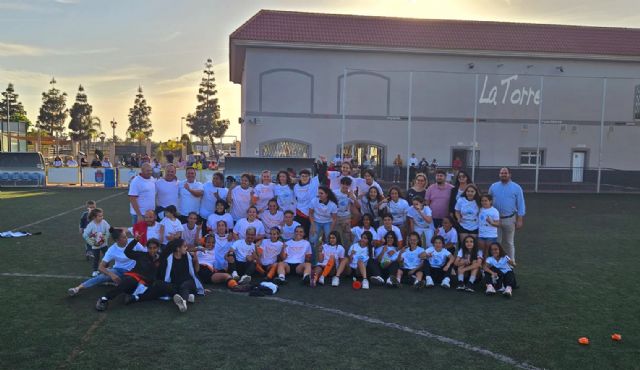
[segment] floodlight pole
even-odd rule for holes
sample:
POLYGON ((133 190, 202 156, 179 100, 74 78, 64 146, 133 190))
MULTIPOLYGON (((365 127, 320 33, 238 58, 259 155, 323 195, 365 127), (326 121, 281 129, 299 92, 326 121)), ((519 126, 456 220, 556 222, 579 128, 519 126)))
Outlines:
POLYGON ((342 161, 344 157, 344 145, 346 125, 346 99, 347 77, 347 70, 348 69, 344 68, 343 75, 342 87, 341 106, 342 116, 341 139, 340 160, 342 161))
POLYGON ((411 142, 412 120, 412 97, 413 89, 412 85, 413 77, 413 72, 409 72, 409 95, 408 110, 407 123, 408 121, 407 130, 407 158, 406 162, 407 166, 406 177, 406 190, 408 191, 410 184, 410 167, 409 162, 411 150, 411 142))
POLYGON ((536 157, 535 180, 535 192, 537 193, 539 189, 539 171, 541 159, 540 152, 541 131, 542 127, 542 118, 543 96, 543 88, 544 78, 542 75, 540 78, 540 90, 538 112, 538 121, 537 138, 536 157))
POLYGON ((600 193, 601 189, 601 175, 602 165, 604 138, 603 139, 604 133, 605 107, 606 99, 607 82, 607 78, 603 78, 603 87, 601 107, 600 137, 599 147, 598 162, 597 185, 597 193, 600 193))
MULTIPOLYGON (((476 158, 477 142, 477 125, 478 103, 478 96, 479 76, 477 73, 475 76, 475 92, 474 97, 475 95, 474 106, 473 127, 473 131, 472 154, 472 182, 475 183, 476 158)), ((455 160, 455 158, 452 159, 455 160)))

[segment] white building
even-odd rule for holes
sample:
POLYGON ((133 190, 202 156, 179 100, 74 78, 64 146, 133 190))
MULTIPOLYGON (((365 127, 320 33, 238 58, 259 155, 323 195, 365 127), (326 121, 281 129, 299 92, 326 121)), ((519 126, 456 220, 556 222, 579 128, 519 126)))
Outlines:
POLYGON ((640 107, 640 29, 609 28, 448 20, 430 20, 270 11, 262 10, 230 35, 230 80, 242 85, 242 156, 267 156, 332 157, 339 151, 344 137, 345 151, 362 160, 364 154, 377 156, 379 164, 391 165, 395 156, 400 153, 406 164, 408 151, 449 166, 457 156, 470 166, 474 139, 474 116, 476 123, 476 163, 480 166, 535 166, 539 141, 542 167, 599 167, 639 171, 640 107), (408 134, 409 120, 411 124, 410 140, 408 134))

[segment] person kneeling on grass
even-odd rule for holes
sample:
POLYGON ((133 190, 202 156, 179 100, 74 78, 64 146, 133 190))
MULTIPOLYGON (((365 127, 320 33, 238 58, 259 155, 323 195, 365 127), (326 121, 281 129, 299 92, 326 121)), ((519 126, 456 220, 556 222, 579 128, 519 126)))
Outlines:
POLYGON ((125 273, 119 284, 113 289, 108 292, 97 301, 95 308, 99 311, 105 311, 108 306, 108 302, 121 294, 126 294, 124 302, 128 304, 139 301, 152 300, 162 296, 166 289, 165 284, 161 281, 157 281, 156 278, 161 258, 166 258, 167 254, 159 256, 158 252, 160 247, 160 243, 158 239, 152 239, 148 240, 146 246, 147 252, 133 251, 140 237, 137 233, 134 239, 127 245, 124 251, 125 256, 130 259, 135 261, 135 267, 130 271, 125 273))
POLYGON ((286 275, 293 273, 303 276, 302 283, 309 285, 310 283, 311 264, 312 252, 311 245, 308 240, 304 239, 304 228, 301 226, 297 226, 295 230, 294 239, 285 243, 281 256, 282 261, 278 265, 278 278, 276 278, 274 282, 279 285, 286 284, 286 275))
POLYGON ((170 240, 166 248, 168 254, 165 259, 161 260, 161 267, 160 271, 166 284, 166 295, 171 297, 181 312, 187 311, 187 302, 191 303, 195 303, 195 294, 204 295, 204 289, 196 274, 199 270, 199 261, 195 252, 188 252, 188 248, 186 243, 182 238, 170 240))
POLYGON ((474 292, 473 286, 476 280, 478 274, 482 266, 483 255, 483 251, 479 248, 477 239, 470 235, 465 237, 462 243, 462 248, 459 249, 454 264, 457 270, 458 284, 457 290, 470 292, 474 292), (465 285, 465 279, 469 280, 465 285))
MULTIPOLYGON (((103 283, 112 282, 118 285, 126 272, 130 271, 135 265, 135 261, 128 258, 124 253, 125 248, 128 244, 128 240, 125 231, 121 229, 110 228, 111 237, 117 242, 110 246, 99 265, 100 274, 86 281, 75 287, 68 289, 68 293, 71 297, 77 295, 80 291, 103 283), (109 268, 110 262, 114 262, 113 266, 109 268)), ((141 250, 146 249, 138 243, 135 248, 141 250)))
POLYGON ((256 272, 256 263, 258 259, 254 242, 256 237, 256 228, 250 225, 245 231, 245 238, 243 239, 236 240, 231 247, 233 251, 235 263, 229 264, 229 268, 232 272, 232 276, 241 275, 239 282, 241 284, 245 284, 251 282, 251 276, 256 272))
POLYGON ((399 264, 401 268, 397 270, 396 280, 392 282, 392 286, 398 286, 404 276, 404 281, 412 281, 409 279, 413 279, 412 286, 417 289, 424 287, 423 274, 424 274, 423 269, 424 263, 420 256, 425 253, 425 249, 421 245, 422 237, 416 232, 411 232, 408 237, 408 247, 401 251, 398 257, 399 264))
POLYGON ((341 244, 340 234, 336 230, 329 232, 328 243, 325 243, 320 247, 318 260, 320 261, 314 268, 314 278, 317 284, 321 285, 325 285, 325 278, 332 275, 335 276, 337 267, 345 257, 345 252, 344 248, 341 244))
POLYGON ((343 272, 354 277, 362 277, 362 289, 369 289, 369 283, 367 277, 367 266, 371 253, 373 235, 368 231, 364 231, 361 235, 359 242, 352 245, 348 252, 348 257, 344 259, 341 262, 332 281, 332 286, 336 287, 339 286, 340 281, 340 277, 343 272))
POLYGON ((421 254, 421 258, 424 259, 424 265, 423 270, 426 277, 426 287, 433 287, 434 283, 440 283, 441 287, 446 289, 450 288, 450 278, 449 276, 451 267, 454 261, 453 255, 448 250, 444 248, 444 239, 440 236, 436 236, 433 241, 433 247, 429 247, 426 251, 421 254))
MULTIPOLYGON (((232 277, 232 276, 223 269, 219 271, 216 267, 216 236, 207 234, 204 238, 204 247, 198 247, 193 250, 197 250, 196 254, 199 265, 199 269, 197 273, 199 280, 203 283, 211 283, 215 284, 220 283, 226 283, 228 288, 236 287, 237 283, 232 277)), ((224 221, 220 222, 224 225, 224 221)))
MULTIPOLYGON (((267 280, 272 280, 277 272, 278 264, 284 245, 284 244, 280 238, 280 230, 278 226, 273 226, 269 231, 269 238, 264 239, 257 244, 256 246, 258 257, 257 269, 259 273, 265 276, 267 280)), ((269 201, 269 205, 271 206, 273 202, 269 201)))
POLYGON ((505 252, 501 244, 495 242, 490 245, 490 255, 486 260, 484 267, 485 274, 484 276, 486 287, 486 294, 491 295, 496 293, 495 287, 504 287, 503 296, 510 298, 512 295, 512 291, 516 284, 515 273, 514 275, 513 269, 516 265, 505 252))

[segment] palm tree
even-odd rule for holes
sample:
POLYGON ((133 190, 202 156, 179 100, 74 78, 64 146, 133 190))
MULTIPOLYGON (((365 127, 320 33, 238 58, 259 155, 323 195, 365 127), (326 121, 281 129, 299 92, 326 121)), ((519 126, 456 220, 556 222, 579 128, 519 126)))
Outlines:
MULTIPOLYGON (((101 125, 101 120, 96 116, 86 116, 84 124, 87 129, 87 139, 93 141, 97 138, 99 134, 102 130, 101 125)), ((89 147, 87 142, 87 144, 87 150, 89 147)))

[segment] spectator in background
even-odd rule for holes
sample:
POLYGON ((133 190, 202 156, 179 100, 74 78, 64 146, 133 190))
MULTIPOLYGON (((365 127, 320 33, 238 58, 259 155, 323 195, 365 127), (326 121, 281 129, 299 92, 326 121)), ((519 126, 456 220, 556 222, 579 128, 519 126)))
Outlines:
POLYGON ((91 163, 91 167, 93 168, 97 168, 102 166, 102 164, 99 158, 97 156, 95 157, 94 157, 91 163))
POLYGON ((69 157, 66 163, 67 167, 78 167, 78 165, 77 161, 74 160, 73 157, 69 157))
MULTIPOLYGON (((452 167, 453 169, 456 173, 462 169, 463 165, 462 160, 458 157, 456 157, 452 163, 452 167)), ((435 159, 434 160, 435 162, 435 159)))
POLYGON ((201 170, 203 169, 203 165, 201 160, 200 157, 196 157, 195 162, 196 163, 193 163, 191 167, 195 169, 196 170, 201 170))
POLYGON ((335 166, 340 166, 342 161, 342 157, 341 159, 340 153, 336 153, 336 154, 333 159, 333 162, 335 166))
POLYGON ((173 164, 174 160, 174 155, 171 151, 167 153, 165 157, 168 164, 173 164))
POLYGON ((409 177, 409 181, 413 181, 413 180, 415 176, 418 164, 418 160, 415 153, 412 153, 412 154, 409 160, 409 172, 410 176, 409 177))
POLYGON ((52 164, 54 167, 58 168, 63 166, 63 163, 60 157, 58 156, 56 156, 52 164))
POLYGON ((446 179, 446 172, 439 168, 436 172, 435 178, 436 182, 428 187, 425 196, 425 202, 432 210, 433 223, 435 228, 438 228, 442 226, 442 219, 449 215, 449 203, 453 186, 445 181, 446 179))
POLYGON ((428 173, 429 163, 424 156, 420 161, 418 165, 418 168, 419 172, 424 173, 428 173))
POLYGON ((80 163, 81 167, 88 167, 88 162, 85 156, 83 154, 80 159, 80 163))
POLYGON ((395 183, 399 183, 401 168, 403 166, 403 162, 401 157, 399 153, 392 164, 394 165, 393 172, 393 182, 395 183))
POLYGON ((186 167, 187 163, 183 158, 184 157, 180 157, 177 164, 177 168, 179 168, 181 169, 186 167))
POLYGON ((154 158, 152 164, 152 176, 156 179, 160 178, 162 170, 162 168, 160 164, 157 159, 154 158))
POLYGON ((105 156, 102 161, 101 164, 102 167, 107 168, 111 168, 112 166, 111 162, 110 162, 108 157, 106 156, 105 156))
POLYGON ((515 235, 515 230, 522 228, 526 211, 522 187, 511 180, 511 174, 509 169, 505 167, 500 169, 499 175, 500 181, 493 183, 489 189, 489 194, 493 196, 493 206, 500 212, 500 224, 498 228, 498 241, 504 248, 509 257, 515 262, 515 247, 514 243, 515 235))
POLYGON ((140 167, 140 164, 135 153, 132 153, 130 157, 129 164, 129 166, 135 168, 140 167))

